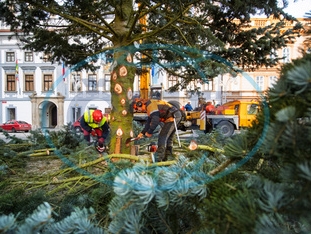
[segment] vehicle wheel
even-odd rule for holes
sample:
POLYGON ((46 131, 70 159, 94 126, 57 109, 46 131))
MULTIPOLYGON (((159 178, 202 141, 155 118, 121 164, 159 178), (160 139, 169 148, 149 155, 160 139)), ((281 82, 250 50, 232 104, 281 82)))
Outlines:
POLYGON ((26 133, 30 131, 29 130, 25 130, 26 133))
POLYGON ((217 126, 216 128, 219 129, 219 130, 223 136, 228 137, 232 136, 234 132, 234 127, 231 123, 227 122, 220 122, 217 126))
POLYGON ((15 133, 16 133, 16 129, 14 128, 12 128, 12 132, 15 133))

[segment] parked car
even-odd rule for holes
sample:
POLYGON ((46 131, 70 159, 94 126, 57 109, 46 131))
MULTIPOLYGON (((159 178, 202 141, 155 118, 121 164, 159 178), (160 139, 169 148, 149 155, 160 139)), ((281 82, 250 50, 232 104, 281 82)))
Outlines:
POLYGON ((1 124, 0 125, 0 131, 4 131, 3 130, 10 132, 16 132, 20 131, 29 132, 31 130, 32 126, 32 125, 24 121, 12 120, 10 120, 5 123, 1 124))

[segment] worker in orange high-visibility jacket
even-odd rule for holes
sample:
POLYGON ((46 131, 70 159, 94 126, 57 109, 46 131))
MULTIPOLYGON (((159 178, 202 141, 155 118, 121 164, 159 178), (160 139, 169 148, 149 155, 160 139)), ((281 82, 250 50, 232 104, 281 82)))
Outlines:
POLYGON ((182 115, 181 111, 173 105, 165 101, 156 99, 151 99, 146 102, 146 106, 148 118, 144 127, 144 128, 138 136, 138 139, 142 138, 145 134, 146 137, 151 137, 153 133, 156 128, 161 122, 164 124, 162 127, 158 137, 158 147, 156 152, 154 156, 156 162, 167 161, 168 157, 172 155, 173 145, 173 139, 174 135, 177 130, 176 127, 179 123, 181 121, 182 115))
POLYGON ((88 142, 90 142, 90 135, 93 130, 94 130, 96 134, 98 139, 96 148, 99 152, 103 152, 105 150, 105 146, 104 143, 109 134, 110 130, 107 119, 106 118, 103 114, 101 110, 95 109, 97 110, 89 110, 85 111, 83 116, 80 120, 80 125, 83 131, 84 139, 88 142))

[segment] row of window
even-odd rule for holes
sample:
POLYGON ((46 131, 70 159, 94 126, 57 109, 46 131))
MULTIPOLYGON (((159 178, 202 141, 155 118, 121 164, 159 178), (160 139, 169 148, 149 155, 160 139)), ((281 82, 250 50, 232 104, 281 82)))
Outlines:
MULTIPOLYGON (((214 82, 213 79, 210 79, 208 82, 203 84, 198 80, 191 81, 189 85, 188 84, 189 90, 195 90, 196 87, 201 87, 202 89, 202 91, 213 91, 213 87, 214 82)), ((180 78, 172 76, 171 75, 168 79, 168 87, 172 87, 177 84, 180 84, 180 78)))
MULTIPOLYGON (((285 63, 289 63, 290 61, 291 56, 290 52, 290 48, 289 47, 286 47, 282 48, 282 59, 283 57, 282 62, 285 63)), ((273 49, 271 52, 270 58, 272 59, 276 59, 274 58, 279 57, 279 53, 273 49)))
MULTIPOLYGON (((6 52, 6 62, 16 62, 17 58, 16 57, 15 52, 6 52)), ((34 61, 34 57, 33 52, 24 52, 24 62, 32 62, 34 61)), ((48 55, 44 55, 42 59, 44 63, 45 62, 48 62, 48 57, 49 57, 48 55)))
MULTIPOLYGON (((17 91, 17 85, 20 81, 16 75, 14 74, 7 74, 6 77, 6 91, 17 91)), ((24 77, 24 91, 35 91, 34 81, 35 79, 33 74, 25 74, 24 77)), ((48 91, 52 90, 53 86, 53 82, 54 82, 52 74, 43 74, 43 91, 48 91)), ((97 77, 95 74, 89 74, 87 83, 88 83, 87 87, 87 91, 96 91, 98 90, 98 86, 97 77)), ((73 77, 72 75, 71 86, 71 91, 75 91, 76 92, 82 91, 81 76, 79 75, 74 75, 73 77)), ((104 90, 106 91, 110 91, 110 74, 105 74, 104 79, 104 90)))
MULTIPOLYGON (((7 74, 6 85, 6 91, 17 91, 17 82, 19 81, 15 74, 7 74)), ((81 77, 80 74, 72 75, 71 84, 71 91, 78 92, 82 91, 81 77)), ((24 91, 34 91, 34 74, 24 74, 24 91)), ((89 74, 87 83, 88 83, 87 87, 87 91, 97 91, 98 87, 97 76, 94 74, 89 74)), ((53 78, 52 74, 43 74, 43 91, 47 91, 52 90, 53 86, 53 78)), ((203 84, 203 87, 194 80, 189 86, 193 91, 194 87, 201 86, 203 91, 213 91, 213 80, 210 80, 209 83, 203 84)), ((264 76, 257 76, 255 82, 257 83, 259 90, 264 90, 265 86, 264 85, 264 76)), ((105 74, 104 79, 104 91, 110 91, 110 74, 105 74)), ((171 87, 179 82, 177 77, 170 77, 168 81, 168 86, 171 87)), ((277 78, 276 76, 270 76, 268 82, 268 86, 270 87, 276 82, 277 78)))
MULTIPOLYGON (((6 52, 6 62, 15 62, 16 60, 15 52, 6 52)), ((27 62, 33 62, 34 60, 33 52, 24 52, 24 61, 27 62)), ((46 63, 47 59, 46 56, 45 58, 44 56, 43 61, 45 61, 46 63)))
MULTIPOLYGON (((77 92, 82 91, 81 75, 77 73, 72 75, 71 86, 71 91, 77 92)), ((18 79, 15 74, 8 74, 7 77, 6 87, 6 91, 17 91, 16 82, 18 79)), ((87 91, 97 91, 98 89, 97 77, 96 74, 88 74, 87 91)), ((201 86, 203 91, 213 91, 213 80, 210 80, 209 83, 201 84, 197 81, 193 81, 189 84, 189 88, 192 90, 196 87, 201 86)), ((25 74, 24 85, 24 91, 34 91, 34 74, 25 74)), ((46 91, 52 90, 53 82, 53 78, 51 74, 44 74, 43 77, 43 90, 46 91)), ((110 91, 110 74, 105 74, 104 81, 104 91, 110 91)), ((171 87, 179 83, 179 78, 173 76, 168 78, 168 87, 171 87)), ((264 78, 265 77, 261 76, 256 77, 256 82, 260 90, 264 90, 264 78)), ((6 62, 15 62, 15 52, 6 52, 6 62)), ((24 56, 26 62, 33 62, 33 52, 25 52, 25 58, 24 56)), ((283 48, 283 54, 285 59, 289 58, 289 48, 283 48)), ((269 88, 275 83, 276 77, 274 76, 269 78, 269 88)), ((289 62, 287 59, 283 62, 289 62)))
MULTIPOLYGON (((264 76, 257 76, 255 81, 256 81, 257 86, 258 84, 258 89, 262 91, 265 89, 264 82, 264 76)), ((277 80, 277 76, 269 76, 268 79, 268 87, 272 87, 276 82, 277 80)))
MULTIPOLYGON (((287 47, 286 47, 282 49, 282 51, 283 63, 287 63, 290 62, 290 49, 287 47)), ((24 61, 27 62, 33 62, 34 59, 33 52, 24 52, 24 61)), ((6 52, 6 62, 15 62, 16 60, 15 56, 15 52, 6 52)), ((43 56, 43 61, 46 62, 47 62, 48 58, 48 55, 44 55, 46 56, 43 56)), ((273 55, 274 53, 277 54, 277 52, 273 50, 271 54, 271 58, 275 58, 275 55, 273 55)))
MULTIPOLYGON (((17 91, 17 83, 18 79, 15 74, 7 74, 6 85, 6 91, 17 91)), ((27 91, 34 91, 34 75, 25 75, 24 84, 24 90, 27 91)), ((43 75, 43 89, 44 91, 48 91, 52 89, 53 81, 52 75, 48 74, 44 74, 46 75, 43 75)))
MULTIPOLYGON (((202 91, 214 91, 213 86, 214 88, 214 81, 212 78, 208 83, 204 83, 203 85, 197 81, 192 81, 189 85, 189 89, 194 91, 195 87, 201 87, 202 89, 202 91)), ((264 80, 264 76, 257 76, 255 79, 255 81, 258 86, 257 88, 260 90, 264 90, 265 89, 264 80)), ((171 87, 179 83, 179 78, 177 77, 169 77, 168 80, 168 87, 171 87)), ((272 87, 276 82, 277 80, 277 76, 269 76, 268 79, 268 87, 272 87)))
MULTIPOLYGON (((287 47, 286 47, 282 49, 283 64, 284 63, 289 63, 290 61, 290 49, 287 47)), ((16 60, 15 52, 6 52, 6 62, 15 62, 16 60)), ((34 60, 33 52, 24 52, 24 61, 27 62, 33 62, 34 60)), ((44 55, 43 57, 43 61, 46 62, 48 61, 48 55, 44 55)), ((275 53, 276 55, 277 53, 276 51, 272 51, 273 53, 271 53, 271 58, 275 58, 275 55, 272 55, 275 53)))
MULTIPOLYGON (((19 80, 15 74, 7 74, 6 85, 6 91, 17 91, 16 85, 19 80)), ((71 91, 79 92, 82 91, 81 76, 80 74, 74 74, 71 78, 71 91)), ((34 91, 34 81, 35 79, 33 74, 24 74, 24 91, 34 91)), ((97 91, 98 87, 98 83, 96 74, 89 74, 87 83, 88 83, 87 87, 87 91, 97 91)), ((53 86, 53 78, 52 74, 43 74, 43 91, 47 91, 52 90, 53 86)), ((104 74, 104 91, 110 91, 110 74, 104 74)), ((210 80, 209 83, 203 84, 203 91, 213 91, 213 80, 210 80)), ((179 82, 177 77, 170 77, 168 81, 168 86, 171 87, 179 82)), ((199 85, 197 81, 193 81, 190 85, 192 90, 199 85)))

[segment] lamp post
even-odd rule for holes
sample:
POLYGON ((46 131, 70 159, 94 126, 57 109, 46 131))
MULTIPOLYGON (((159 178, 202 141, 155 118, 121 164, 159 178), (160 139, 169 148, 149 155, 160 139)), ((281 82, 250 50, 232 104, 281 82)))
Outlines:
POLYGON ((75 113, 74 117, 76 122, 77 118, 77 114, 78 110, 77 105, 78 105, 77 102, 77 92, 78 86, 77 88, 78 84, 77 79, 76 75, 77 76, 75 72, 73 75, 74 88, 75 96, 75 113))
POLYGON ((223 92, 224 94, 223 87, 224 89, 223 84, 223 74, 222 73, 220 79, 221 79, 220 83, 221 93, 221 106, 223 103, 223 92))
POLYGON ((226 82, 223 88, 224 88, 223 92, 224 96, 224 103, 228 102, 227 101, 227 97, 228 91, 227 87, 229 83, 230 81, 230 83, 235 82, 237 82, 236 77, 238 76, 229 76, 229 77, 226 82))

